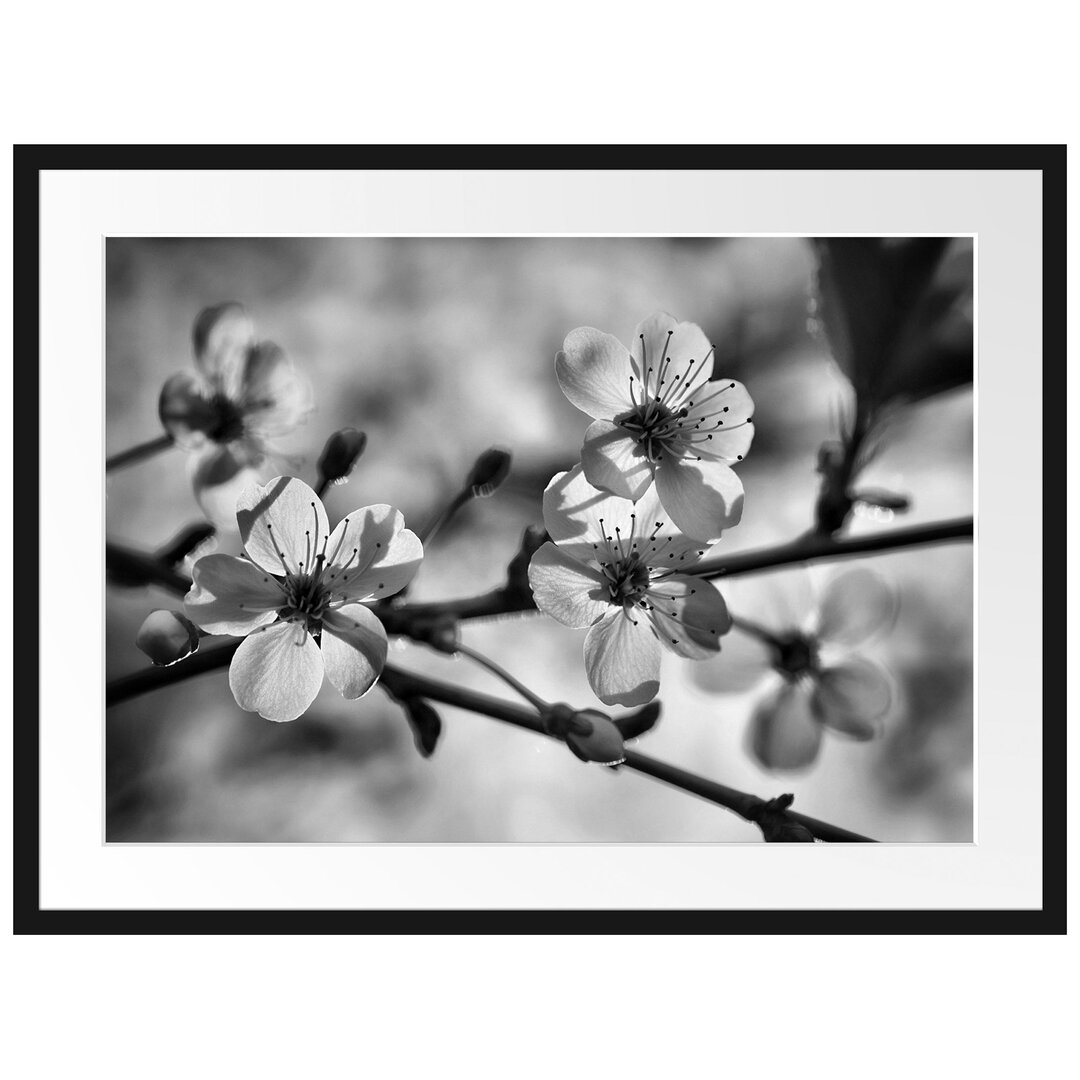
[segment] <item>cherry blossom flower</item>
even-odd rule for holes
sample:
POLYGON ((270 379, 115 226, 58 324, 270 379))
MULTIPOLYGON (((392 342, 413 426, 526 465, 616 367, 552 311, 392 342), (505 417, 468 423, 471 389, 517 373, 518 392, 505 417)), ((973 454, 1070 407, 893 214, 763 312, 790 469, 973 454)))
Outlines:
POLYGON ((815 603, 806 573, 777 575, 781 580, 759 582, 753 621, 737 613, 733 620, 736 631, 726 640, 722 657, 715 664, 696 666, 692 675, 698 685, 713 692, 732 693, 756 690, 761 694, 749 728, 749 749, 762 764, 772 770, 800 770, 812 764, 819 754, 825 729, 858 741, 877 738, 892 702, 891 680, 880 666, 852 651, 893 622, 896 609, 895 593, 879 574, 865 568, 856 568, 832 578, 815 603), (772 609, 768 628, 756 622, 762 608, 772 609))
POLYGON ((614 336, 586 326, 571 331, 556 358, 556 376, 568 401, 595 419, 587 430, 581 456, 586 478, 595 486, 627 499, 638 500, 655 480, 659 499, 676 527, 687 536, 711 543, 741 519, 744 486, 730 466, 748 452, 753 436, 751 397, 740 383, 727 379, 713 379, 713 349, 699 326, 658 312, 638 324, 629 350, 614 336))
POLYGON ((402 515, 390 505, 365 506, 349 514, 331 532, 322 502, 307 484, 292 477, 277 477, 264 486, 250 486, 237 502, 237 519, 247 558, 221 554, 206 555, 194 565, 194 584, 184 600, 188 617, 207 633, 245 636, 231 661, 229 683, 239 707, 275 721, 294 720, 310 706, 326 677, 348 700, 360 697, 374 685, 384 667, 388 641, 383 625, 364 603, 397 593, 414 577, 424 554, 417 535, 404 528, 402 515))
POLYGON ((635 503, 592 487, 580 466, 554 476, 543 496, 544 523, 552 539, 533 554, 528 573, 537 607, 566 626, 589 629, 584 645, 585 669, 594 692, 606 704, 640 705, 652 699, 658 691, 662 647, 687 658, 702 659, 715 655, 730 624, 724 600, 712 584, 681 572, 705 553, 700 544, 677 531, 660 506, 655 487, 648 488, 635 503))
POLYGON ((312 407, 310 387, 276 343, 256 340, 252 322, 240 304, 226 303, 203 310, 195 321, 193 335, 196 372, 176 373, 165 382, 159 398, 159 414, 164 428, 180 446, 194 453, 191 472, 195 495, 206 513, 217 522, 230 518, 238 492, 266 474, 259 471, 268 457, 273 440, 290 432, 306 418, 312 407))

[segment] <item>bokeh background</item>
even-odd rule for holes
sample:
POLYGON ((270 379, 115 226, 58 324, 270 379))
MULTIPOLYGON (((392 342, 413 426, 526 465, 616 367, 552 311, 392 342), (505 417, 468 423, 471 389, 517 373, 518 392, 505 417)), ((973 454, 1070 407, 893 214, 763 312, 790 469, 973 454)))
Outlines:
MULTIPOLYGON (((201 308, 230 299, 246 304, 262 337, 283 346, 313 383, 317 411, 283 446, 294 473, 314 483, 314 465, 327 434, 346 425, 366 431, 369 445, 351 480, 326 495, 332 521, 364 503, 391 502, 417 530, 455 493, 477 453, 494 444, 513 450, 513 474, 494 498, 472 502, 432 544, 409 598, 423 601, 469 595, 500 585, 526 525, 541 524, 540 494, 553 473, 574 464, 588 420, 564 399, 554 377, 553 358, 569 329, 594 325, 627 340, 638 320, 659 308, 700 324, 717 347, 717 372, 744 381, 755 401, 755 444, 739 470, 747 492, 743 518, 716 550, 735 551, 791 540, 813 524, 818 447, 836 434, 836 417, 851 391, 806 319, 815 261, 809 241, 784 238, 322 238, 166 239, 107 241, 107 441, 110 454, 160 434, 156 400, 166 377, 191 365, 191 325, 201 308)), ((237 709, 221 671, 113 707, 106 712, 106 834, 108 841, 461 842, 760 841, 757 829, 717 807, 634 774, 581 763, 561 744, 441 705, 444 731, 432 758, 420 757, 401 709, 376 688, 358 702, 345 702, 328 684, 302 719, 278 725, 237 709)), ((768 773, 746 751, 747 724, 759 694, 716 695, 691 678, 693 662, 664 654, 661 722, 638 745, 645 752, 763 797, 794 791, 797 809, 888 842, 970 841, 973 805, 972 548, 957 543, 860 558, 887 578, 901 599, 896 623, 861 652, 889 669, 896 699, 880 740, 859 744, 828 735, 815 766, 797 775, 768 773)), ((855 515, 851 535, 972 513, 972 390, 964 387, 901 412, 861 481, 911 496, 911 510, 892 519, 880 510, 855 515)), ((531 614, 463 625, 463 640, 495 659, 547 698, 595 707, 580 657, 584 634, 531 614)), ((106 534, 110 540, 150 550, 202 517, 180 449, 109 475, 106 534)), ((180 604, 156 589, 108 587, 105 676, 114 678, 148 664, 133 640, 147 611, 180 604)), ((473 665, 394 640, 392 663, 510 698, 510 690, 473 665)), ((753 617, 756 597, 779 586, 819 588, 842 568, 831 564, 721 583, 732 609, 753 617)), ((221 536, 219 550, 239 551, 236 538, 221 536)))

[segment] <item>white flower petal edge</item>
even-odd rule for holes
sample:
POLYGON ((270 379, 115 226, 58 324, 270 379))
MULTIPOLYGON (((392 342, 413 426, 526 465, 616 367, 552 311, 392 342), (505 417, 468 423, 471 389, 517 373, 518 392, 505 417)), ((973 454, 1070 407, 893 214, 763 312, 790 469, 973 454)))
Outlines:
POLYGON ((329 535, 328 519, 321 501, 313 489, 297 478, 280 476, 272 479, 264 486, 254 485, 242 493, 237 504, 237 520, 245 550, 252 561, 273 575, 305 573, 314 567, 316 552, 321 551, 329 535))
POLYGON ((634 706, 644 704, 653 699, 659 689, 661 646, 646 619, 632 617, 621 608, 614 608, 586 634, 584 653, 586 671, 591 687, 601 701, 608 705, 634 706))
POLYGON ((194 326, 193 339, 196 365, 206 378, 219 389, 233 396, 240 389, 246 355, 256 340, 253 323, 242 306, 233 301, 203 310, 199 315, 194 326))
POLYGON ((239 557, 223 554, 212 554, 200 558, 193 567, 193 585, 185 597, 184 604, 188 618, 207 633, 242 636, 275 621, 283 602, 283 591, 275 580, 253 564, 239 557))
POLYGON ((556 375, 560 386, 568 400, 582 411, 596 418, 610 418, 629 408, 632 403, 630 391, 630 353, 616 337, 591 327, 579 327, 566 336, 562 350, 556 356, 556 375))
POLYGON ((744 489, 741 480, 727 464, 718 460, 681 461, 676 468, 666 461, 657 471, 656 488, 662 503, 676 526, 689 536, 698 538, 703 542, 713 543, 725 530, 738 524, 742 514, 744 489))
POLYGON ((633 550, 644 550, 685 567, 705 553, 705 547, 698 541, 680 533, 660 503, 655 486, 648 488, 635 504, 590 485, 580 464, 568 471, 556 474, 548 484, 543 497, 543 518, 548 533, 563 551, 582 561, 595 561, 606 536, 615 536, 613 529, 617 526, 628 534, 632 524, 636 535, 629 543, 638 546, 633 550))
POLYGON ((324 619, 321 640, 326 677, 346 699, 356 699, 368 692, 378 679, 385 665, 388 645, 386 633, 379 619, 367 608, 360 604, 348 604, 328 611, 324 619))
POLYGON ((323 681, 324 667, 321 651, 301 624, 284 622, 255 631, 245 638, 234 655, 230 666, 229 683, 238 705, 244 710, 256 712, 266 719, 277 722, 291 721, 303 714, 315 699, 323 681))
POLYGON ((593 486, 609 491, 617 496, 634 500, 639 499, 653 482, 654 465, 648 458, 642 445, 623 428, 607 420, 596 420, 587 430, 581 453, 581 462, 585 476, 593 486))
POLYGON ((816 758, 820 749, 823 732, 822 725, 814 715, 811 706, 812 683, 807 679, 796 682, 784 682, 758 705, 750 724, 750 748, 753 754, 765 767, 776 770, 795 770, 807 768, 816 758))
POLYGON ((897 612, 897 598, 894 591, 880 574, 867 568, 857 568, 838 575, 826 585, 822 598, 816 632, 822 641, 850 646, 859 645, 892 624, 897 612))
POLYGON ((713 658, 720 647, 718 638, 731 630, 732 622, 725 602, 717 588, 707 581, 686 575, 672 575, 652 585, 646 595, 651 605, 650 612, 655 629, 662 642, 678 655, 691 659, 703 660, 713 658))
POLYGON ((423 544, 413 532, 405 528, 402 514, 388 504, 377 504, 357 509, 346 516, 333 531, 326 546, 327 558, 325 579, 335 596, 348 601, 379 599, 397 593, 410 582, 418 570, 423 558, 423 544))
POLYGON ((557 545, 547 542, 533 555, 528 574, 537 607, 566 626, 579 629, 592 625, 611 609, 608 583, 599 570, 585 565, 559 549, 557 545))
POLYGON ((760 685, 773 670, 774 653, 770 646, 754 635, 737 631, 727 635, 722 642, 719 655, 710 662, 692 665, 691 678, 698 687, 709 693, 726 694, 744 693, 760 685))
POLYGON ((311 385, 296 369, 292 361, 279 346, 271 342, 260 342, 250 348, 246 359, 237 403, 245 418, 246 429, 266 439, 284 435, 299 425, 314 408, 311 385))
POLYGON ((696 380, 700 386, 710 379, 713 369, 713 354, 711 345, 700 327, 691 322, 681 322, 667 312, 658 312, 641 321, 634 330, 631 353, 637 365, 636 375, 642 379, 650 361, 657 365, 661 357, 665 358, 673 374, 680 372, 694 359, 696 367, 696 380), (645 366, 640 363, 644 358, 645 366))
POLYGON ((888 678, 879 666, 869 661, 854 656, 846 661, 824 669, 819 677, 812 703, 815 716, 832 730, 858 740, 874 739, 881 732, 881 722, 891 705, 892 691, 888 678))

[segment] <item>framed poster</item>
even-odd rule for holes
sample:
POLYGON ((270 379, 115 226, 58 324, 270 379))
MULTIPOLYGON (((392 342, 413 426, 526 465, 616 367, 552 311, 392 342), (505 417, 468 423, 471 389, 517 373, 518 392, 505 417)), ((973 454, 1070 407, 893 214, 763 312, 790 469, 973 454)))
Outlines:
POLYGON ((1063 244, 1048 223, 1063 211, 1064 150, 1058 147, 668 147, 663 169, 640 169, 634 147, 577 152, 572 171, 542 147, 20 147, 15 158, 21 267, 19 352, 40 362, 17 369, 23 445, 41 444, 38 475, 20 474, 19 504, 40 506, 40 609, 27 572, 15 584, 40 617, 41 650, 27 633, 19 646, 40 670, 39 732, 17 728, 20 930, 466 930, 486 926, 586 932, 677 909, 683 930, 702 929, 723 911, 731 930, 1052 931, 1063 925, 1063 887, 1041 855, 1060 823, 1060 754, 1036 707, 1054 636, 1043 637, 1042 574, 1044 458, 1016 435, 1044 436, 1041 352, 1063 332, 1063 244), (73 644, 70 585, 72 536, 101 589, 81 587, 73 644))

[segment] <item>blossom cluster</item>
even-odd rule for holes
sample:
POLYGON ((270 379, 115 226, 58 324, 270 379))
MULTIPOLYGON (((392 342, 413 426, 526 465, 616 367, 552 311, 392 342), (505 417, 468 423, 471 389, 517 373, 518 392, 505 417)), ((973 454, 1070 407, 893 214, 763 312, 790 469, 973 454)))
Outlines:
POLYGON ((752 400, 742 384, 713 373, 714 349, 699 326, 657 312, 637 326, 629 349, 613 336, 588 326, 572 330, 555 360, 557 380, 569 401, 593 419, 586 432, 579 465, 552 478, 544 494, 543 517, 550 539, 533 556, 528 575, 537 607, 566 626, 589 629, 583 648, 590 686, 605 704, 639 705, 652 699, 658 691, 662 649, 693 660, 714 657, 732 623, 722 596, 713 585, 686 572, 726 530, 740 522, 744 489, 732 466, 746 455, 753 437, 752 400))

